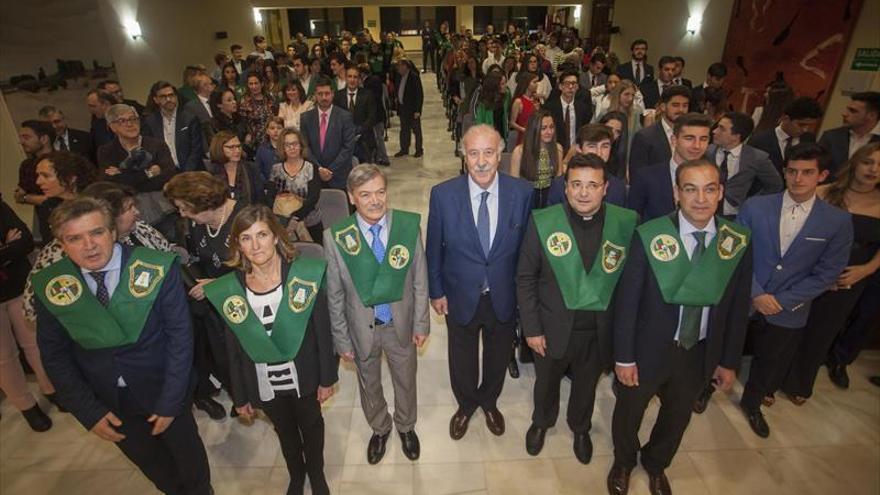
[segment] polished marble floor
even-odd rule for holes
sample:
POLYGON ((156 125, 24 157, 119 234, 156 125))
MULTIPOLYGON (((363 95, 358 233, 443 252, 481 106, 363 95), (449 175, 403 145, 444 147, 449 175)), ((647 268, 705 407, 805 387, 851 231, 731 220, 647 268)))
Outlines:
MULTIPOLYGON (((605 476, 613 460, 610 430, 614 400, 608 376, 601 378, 593 421, 594 458, 587 467, 578 463, 571 450, 571 436, 563 422, 549 432, 542 455, 530 457, 524 449, 524 435, 530 423, 533 368, 524 364, 519 380, 507 379, 499 405, 507 420, 507 432, 501 438, 490 435, 479 412, 474 415, 467 435, 460 441, 450 440, 447 421, 456 409, 449 382, 446 353, 446 328, 444 322, 432 314, 431 337, 420 355, 418 376, 419 420, 416 428, 422 443, 421 460, 410 463, 401 451, 397 435, 390 437, 386 457, 376 467, 366 464, 366 446, 370 433, 356 396, 356 380, 352 367, 342 366, 337 392, 324 409, 326 428, 325 470, 333 493, 358 495, 427 494, 600 494, 605 493, 605 476)), ((800 408, 783 399, 765 411, 773 434, 765 440, 753 435, 736 404, 743 389, 739 384, 730 395, 716 394, 705 414, 694 417, 668 474, 675 494, 748 495, 770 494, 801 495, 880 495, 880 390, 869 383, 866 376, 880 372, 880 353, 868 352, 850 370, 852 385, 848 391, 838 391, 821 371, 815 397, 800 408)), ((85 432, 71 416, 50 409, 55 426, 47 433, 34 433, 7 402, 0 404, 0 495, 155 494, 148 481, 113 446, 85 432)), ((213 484, 217 494, 283 494, 288 479, 284 461, 271 425, 260 419, 249 427, 229 418, 216 423, 199 411, 195 412, 211 463, 213 484)), ((423 76, 425 91, 425 157, 394 159, 389 171, 392 206, 425 213, 431 185, 457 174, 459 167, 430 75, 423 76)), ((638 468, 633 474, 632 495, 648 494, 646 474, 638 468)), ((656 402, 649 408, 642 433, 645 439, 658 409, 656 402)), ((398 150, 396 124, 389 140, 389 155, 398 150)), ((385 368, 386 395, 392 405, 390 379, 385 368)), ((562 400, 567 400, 568 386, 563 384, 562 400)), ((220 399, 229 406, 228 396, 220 399)))

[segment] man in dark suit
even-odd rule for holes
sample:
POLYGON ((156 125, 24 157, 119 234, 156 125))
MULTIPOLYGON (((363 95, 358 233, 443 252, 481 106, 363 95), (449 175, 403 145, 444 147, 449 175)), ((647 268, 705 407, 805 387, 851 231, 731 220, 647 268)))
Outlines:
POLYGON ((424 96, 421 81, 418 73, 408 60, 401 59, 397 66, 397 74, 395 80, 396 95, 401 126, 399 135, 400 143, 400 151, 393 156, 400 157, 408 155, 411 134, 415 134, 415 159, 423 156, 423 142, 421 120, 421 116, 424 96))
POLYGON ((534 211, 521 248, 517 271, 517 297, 523 332, 534 354, 535 369, 534 406, 531 425, 526 434, 526 450, 531 455, 538 455, 542 449, 547 429, 555 425, 559 410, 559 386, 564 375, 570 372, 572 392, 569 398, 567 422, 574 435, 573 451, 582 464, 590 463, 593 449, 589 434, 597 384, 602 371, 610 367, 613 336, 611 303, 637 219, 636 213, 603 202, 608 186, 604 160, 594 154, 574 156, 565 171, 566 203, 534 211))
POLYGON ((691 109, 695 112, 702 113, 704 109, 705 91, 709 88, 722 88, 727 74, 727 68, 723 63, 717 62, 710 65, 707 71, 706 79, 703 84, 692 89, 691 104, 691 109))
POLYGON ((121 102, 113 95, 104 90, 92 90, 87 93, 86 101, 91 117, 90 131, 91 145, 92 149, 96 150, 104 144, 113 140, 114 136, 108 127, 105 115, 106 111, 113 105, 121 102))
MULTIPOLYGON (((737 221, 752 230, 754 245, 754 278, 751 291, 752 305, 756 309, 750 326, 754 356, 742 397, 741 406, 753 431, 764 439, 771 433, 760 409, 762 404, 771 405, 774 399, 773 395, 781 386, 800 342, 810 312, 811 302, 833 285, 847 264, 853 239, 853 228, 849 213, 826 203, 816 196, 816 187, 828 177, 826 150, 814 143, 802 143, 790 148, 785 169, 786 192, 751 198, 742 206, 737 221)), ((789 397, 797 405, 801 405, 805 398, 789 397)))
POLYGON ((693 86, 692 81, 682 76, 685 65, 685 59, 680 56, 674 56, 675 64, 675 72, 673 78, 673 84, 678 85, 682 85, 692 89, 693 86))
POLYGON ((702 158, 705 154, 708 147, 712 122, 707 116, 690 112, 676 119, 672 137, 673 154, 669 160, 649 166, 631 173, 631 184, 627 200, 627 207, 638 212, 642 222, 666 215, 675 210, 674 189, 674 179, 677 167, 682 163, 702 158))
POLYGON ((119 81, 110 79, 106 79, 98 83, 97 88, 107 92, 115 96, 118 101, 133 107, 137 111, 139 115, 144 115, 145 107, 137 101, 132 99, 126 99, 124 96, 123 89, 119 81))
POLYGON ((628 492, 630 474, 639 456, 642 465, 649 475, 649 490, 652 495, 672 494, 665 472, 676 453, 689 422, 693 403, 705 383, 711 378, 725 391, 734 384, 746 333, 752 261, 748 230, 715 215, 723 191, 717 166, 703 159, 682 163, 677 169, 675 195, 680 207, 676 212, 641 225, 636 231, 617 291, 614 319, 614 361, 618 387, 612 422, 615 461, 609 473, 607 482, 610 495, 622 495, 628 492), (648 404, 655 395, 659 397, 660 409, 648 443, 640 447, 639 430, 648 404))
POLYGON ((348 64, 346 71, 346 88, 336 92, 334 99, 334 105, 345 109, 351 112, 357 138, 357 143, 354 154, 361 163, 372 163, 376 147, 375 134, 373 128, 377 121, 377 109, 378 105, 373 98, 373 94, 361 87, 360 71, 352 64, 348 64))
POLYGON ((748 144, 768 154, 778 173, 782 176, 785 162, 784 157, 789 148, 801 142, 815 142, 814 134, 822 114, 822 110, 818 103, 815 99, 807 97, 799 97, 791 101, 784 109, 778 125, 774 128, 754 133, 749 140, 748 144))
POLYGON ((352 160, 355 143, 356 133, 351 113, 343 108, 333 105, 334 93, 332 80, 322 76, 315 84, 315 107, 301 115, 300 129, 308 143, 308 159, 320 167, 318 171, 322 181, 330 188, 342 190, 346 190, 346 182, 353 165, 352 160))
POLYGON ((156 110, 144 118, 144 135, 157 138, 163 139, 170 150, 175 165, 179 171, 196 171, 204 169, 205 145, 201 126, 197 117, 185 111, 178 101, 177 89, 168 81, 158 81, 150 89, 150 99, 156 110))
POLYGON ((207 456, 191 411, 193 337, 189 319, 179 317, 188 311, 180 269, 174 255, 146 249, 124 247, 117 243, 113 217, 106 202, 90 198, 79 198, 65 202, 53 212, 53 229, 67 257, 43 269, 34 279, 38 325, 37 339, 43 364, 57 391, 59 401, 84 427, 103 439, 114 443, 164 493, 212 494, 207 456))
POLYGON ((656 123, 640 130, 633 136, 630 153, 629 164, 629 170, 630 178, 639 169, 655 163, 668 161, 671 157, 671 138, 674 124, 679 117, 689 112, 690 92, 685 86, 673 86, 666 90, 660 99, 660 104, 657 111, 660 117, 656 123))
POLYGON ((437 314, 445 317, 448 328, 450 379, 458 407, 450 422, 450 436, 457 441, 466 433, 470 417, 478 407, 483 410, 489 430, 495 435, 503 435, 505 428, 504 418, 496 405, 502 389, 507 367, 512 355, 516 320, 515 275, 519 249, 532 205, 533 186, 527 181, 497 173, 504 144, 497 131, 487 125, 474 125, 461 138, 468 173, 434 186, 431 192, 426 247, 431 304, 437 314), (479 354, 481 332, 482 336, 482 371, 479 354))
MULTIPOLYGON (((608 161, 611 155, 612 143, 614 136, 611 128, 603 124, 588 124, 581 127, 578 132, 578 143, 569 153, 566 157, 569 163, 574 156, 592 154, 596 155, 604 161, 607 170, 608 161)), ((627 190, 625 181, 607 172, 605 179, 608 185, 604 198, 605 202, 621 207, 625 207, 627 190)), ((566 182, 565 175, 554 178, 548 191, 547 206, 568 202, 565 194, 566 182)), ((567 166, 564 160, 563 167, 567 166)))
POLYGON ((579 88, 579 78, 578 73, 573 67, 562 71, 558 78, 559 84, 558 88, 552 91, 544 104, 544 108, 551 113, 555 124, 557 140, 563 147, 565 153, 577 143, 577 131, 584 125, 590 122, 593 114, 592 104, 589 91, 579 88))
POLYGON ((202 131, 203 141, 206 149, 210 147, 210 144, 214 134, 213 123, 213 114, 209 100, 211 95, 216 88, 216 85, 209 75, 201 73, 193 77, 196 98, 183 105, 183 110, 191 115, 195 116, 197 119, 202 131))
POLYGON ((657 77, 644 80, 639 86, 639 90, 643 96, 645 109, 655 109, 657 105, 661 100, 663 93, 674 86, 679 85, 674 82, 676 69, 676 59, 671 56, 664 56, 659 59, 657 77))
POLYGON ((431 26, 430 21, 425 21, 423 27, 419 32, 422 43, 422 50, 423 60, 422 73, 426 73, 428 68, 428 63, 430 60, 431 70, 432 72, 436 72, 435 59, 434 61, 435 39, 435 33, 431 26))
POLYGON ((65 115, 61 110, 53 106, 48 105, 41 108, 38 113, 41 120, 48 122, 52 125, 55 131, 55 139, 52 144, 55 151, 70 151, 81 155, 89 159, 94 163, 95 159, 94 151, 91 146, 91 140, 88 132, 67 127, 65 115))
POLYGON ((629 61, 618 66, 617 72, 621 79, 626 79, 632 81, 638 86, 646 79, 653 78, 654 74, 654 67, 646 63, 648 44, 646 40, 642 39, 635 39, 631 45, 631 49, 632 59, 629 61))
POLYGON ((604 71, 607 60, 603 53, 596 53, 591 57, 588 69, 581 74, 579 80, 579 84, 580 88, 589 91, 592 87, 602 86, 606 83, 608 76, 604 71))
POLYGON ((853 94, 842 115, 843 126, 827 130, 822 135, 819 141, 829 152, 831 161, 830 173, 827 179, 829 182, 834 180, 838 172, 857 149, 869 143, 880 141, 880 92, 868 91, 853 94))

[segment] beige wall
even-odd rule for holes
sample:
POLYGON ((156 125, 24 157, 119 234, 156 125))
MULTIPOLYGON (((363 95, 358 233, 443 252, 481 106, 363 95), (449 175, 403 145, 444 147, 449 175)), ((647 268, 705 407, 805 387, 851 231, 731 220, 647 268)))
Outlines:
POLYGON ((880 73, 876 72, 872 73, 849 71, 857 48, 880 48, 880 0, 865 0, 862 11, 859 17, 843 61, 839 75, 833 89, 831 98, 825 112, 825 116, 822 123, 822 130, 842 126, 841 113, 849 101, 848 97, 841 94, 847 80, 852 76, 873 78, 872 84, 866 90, 880 91, 880 73))
POLYGON ((18 142, 17 126, 14 124, 8 108, 5 95, 0 94, 0 191, 5 202, 10 205, 25 222, 29 223, 32 216, 32 207, 15 204, 13 193, 18 181, 18 170, 20 162, 24 159, 25 155, 18 142))
POLYGON ((650 65, 655 65, 661 55, 675 55, 683 57, 686 61, 684 76, 690 79, 696 84, 704 82, 706 69, 711 63, 720 61, 723 52, 733 0, 615 0, 613 25, 620 27, 620 33, 612 36, 611 50, 617 54, 622 62, 629 60, 631 40, 644 37, 649 43, 648 57, 650 65), (695 35, 686 34, 686 25, 689 16, 702 11, 703 15, 701 31, 695 35))

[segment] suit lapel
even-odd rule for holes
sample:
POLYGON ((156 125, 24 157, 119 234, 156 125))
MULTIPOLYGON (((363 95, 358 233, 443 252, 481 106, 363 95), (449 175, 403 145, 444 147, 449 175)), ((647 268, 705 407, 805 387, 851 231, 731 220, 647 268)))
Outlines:
POLYGON ((780 234, 781 209, 782 205, 782 194, 779 194, 775 199, 772 210, 765 216, 773 247, 775 255, 779 258, 781 258, 780 234))
POLYGON ((479 236, 473 215, 472 206, 469 190, 468 176, 465 173, 458 192, 459 213, 459 217, 464 225, 467 232, 466 237, 468 237, 473 245, 480 254, 484 253, 479 240, 479 236))
POLYGON ((490 255, 503 244, 505 236, 507 234, 513 207, 512 195, 512 191, 504 186, 502 172, 497 172, 498 176, 498 210, 496 230, 495 235, 490 248, 490 255))

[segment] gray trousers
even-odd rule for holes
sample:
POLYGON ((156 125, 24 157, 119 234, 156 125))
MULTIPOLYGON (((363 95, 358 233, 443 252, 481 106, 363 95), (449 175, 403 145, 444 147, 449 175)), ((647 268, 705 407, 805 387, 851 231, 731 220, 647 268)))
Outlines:
POLYGON ((394 390, 394 410, 393 422, 398 432, 405 433, 414 429, 417 417, 417 392, 416 385, 417 355, 415 343, 409 342, 402 348, 392 323, 384 326, 375 325, 372 348, 367 356, 356 356, 356 360, 360 397, 366 420, 376 435, 383 435, 389 433, 392 427, 392 417, 389 413, 383 390, 381 376, 382 356, 384 352, 388 362, 394 390))

